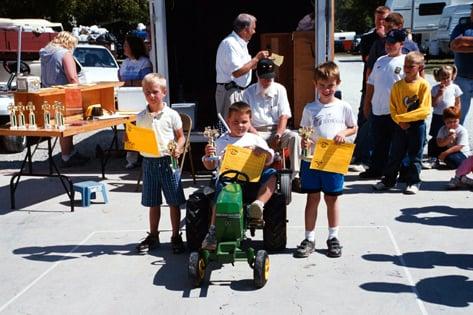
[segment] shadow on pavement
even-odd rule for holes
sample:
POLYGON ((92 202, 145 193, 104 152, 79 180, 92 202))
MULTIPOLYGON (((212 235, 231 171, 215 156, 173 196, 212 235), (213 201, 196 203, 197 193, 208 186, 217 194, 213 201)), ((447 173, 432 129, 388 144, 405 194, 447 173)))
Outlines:
POLYGON ((468 281, 468 277, 457 275, 446 275, 448 276, 443 276, 427 278, 421 280, 416 283, 415 287, 408 285, 399 283, 379 282, 371 282, 360 285, 362 289, 373 292, 388 293, 392 293, 396 294, 403 293, 413 293, 416 291, 420 300, 431 303, 443 305, 451 307, 468 307, 470 303, 473 303, 473 281, 468 281))
MULTIPOLYGON (((0 187, 0 198, 1 202, 0 207, 0 215, 4 215, 10 212, 34 205, 62 195, 67 200, 59 203, 69 206, 70 204, 69 199, 59 178, 39 177, 33 178, 26 175, 20 179, 15 193, 16 209, 10 209, 10 186, 8 185, 0 187)), ((101 181, 99 177, 93 176, 83 176, 79 177, 72 177, 71 179, 73 183, 89 180, 101 181)), ((76 194, 75 199, 81 198, 80 194, 76 194)), ((41 209, 36 211, 41 212, 41 209)))
POLYGON ((369 261, 382 262, 391 262, 396 265, 410 267, 414 268, 431 269, 437 266, 455 267, 467 270, 473 270, 473 254, 448 254, 444 252, 436 251, 423 251, 421 252, 413 252, 405 253, 400 256, 381 254, 367 254, 362 256, 362 258, 369 261))
POLYGON ((103 244, 97 244, 95 245, 64 245, 42 246, 33 246, 20 248, 13 250, 13 254, 21 255, 26 259, 36 261, 55 262, 63 260, 69 260, 84 257, 91 258, 103 255, 139 255, 135 249, 136 244, 113 245, 103 244))
POLYGON ((429 207, 413 208, 409 208, 401 209, 402 215, 395 218, 397 221, 409 223, 416 223, 435 226, 447 226, 455 228, 468 229, 473 228, 473 208, 452 208, 448 206, 427 206, 429 207))

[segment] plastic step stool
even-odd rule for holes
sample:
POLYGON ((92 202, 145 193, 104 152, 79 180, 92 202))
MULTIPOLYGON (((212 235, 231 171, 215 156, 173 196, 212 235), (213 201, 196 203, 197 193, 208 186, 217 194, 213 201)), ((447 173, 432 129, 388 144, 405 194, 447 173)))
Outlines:
POLYGON ((108 203, 108 193, 105 184, 93 181, 83 181, 85 182, 74 183, 73 185, 74 191, 80 192, 82 196, 82 207, 89 207, 92 199, 96 199, 96 193, 101 192, 103 197, 104 203, 108 203))

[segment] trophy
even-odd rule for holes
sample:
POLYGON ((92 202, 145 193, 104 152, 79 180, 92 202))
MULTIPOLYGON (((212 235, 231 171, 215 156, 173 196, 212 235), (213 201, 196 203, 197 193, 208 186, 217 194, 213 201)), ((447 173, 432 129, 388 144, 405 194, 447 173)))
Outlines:
POLYGON ((177 143, 173 140, 170 140, 170 141, 167 146, 168 149, 170 153, 172 164, 171 166, 173 170, 177 170, 178 168, 178 162, 176 158, 174 156, 174 151, 175 151, 177 147, 177 143))
POLYGON ((54 106, 55 112, 56 128, 62 130, 66 129, 65 128, 64 119, 64 107, 61 102, 55 101, 54 106))
MULTIPOLYGON (((204 135, 208 140, 208 145, 215 147, 215 139, 219 136, 219 132, 218 129, 213 129, 209 126, 207 127, 205 127, 204 134, 204 135)), ((205 158, 205 159, 210 161, 214 160, 218 160, 218 157, 214 154, 216 153, 212 153, 211 156, 205 158)))
POLYGON ((43 114, 44 126, 45 129, 50 129, 52 128, 51 121, 51 116, 50 111, 51 107, 49 103, 46 101, 44 101, 42 105, 43 114))
POLYGON ((36 119, 34 111, 35 111, 35 107, 31 101, 27 103, 26 108, 29 112, 28 113, 28 123, 29 121, 28 128, 31 129, 36 129, 37 127, 36 123, 36 119))
POLYGON ((10 122, 10 129, 16 129, 18 128, 16 112, 16 106, 12 103, 10 103, 7 108, 9 112, 10 122))
MULTIPOLYGON (((310 139, 314 131, 313 127, 303 127, 298 130, 300 137, 306 140, 310 139)), ((303 148, 301 153, 303 158, 308 159, 310 158, 309 153, 309 146, 307 145, 303 148)))
POLYGON ((17 123, 18 129, 25 129, 26 127, 26 121, 24 113, 25 107, 20 101, 17 106, 17 112, 18 110, 17 119, 17 123))

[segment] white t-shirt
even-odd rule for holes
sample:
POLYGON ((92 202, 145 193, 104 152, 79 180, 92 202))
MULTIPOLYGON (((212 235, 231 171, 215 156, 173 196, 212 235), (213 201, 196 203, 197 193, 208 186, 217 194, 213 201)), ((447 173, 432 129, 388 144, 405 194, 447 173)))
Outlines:
POLYGON ((216 62, 216 83, 227 83, 234 81, 239 86, 244 88, 251 83, 252 71, 251 71, 237 78, 232 77, 232 73, 240 68, 251 60, 251 56, 248 51, 247 42, 234 32, 233 32, 225 38, 220 44, 217 51, 216 62))
MULTIPOLYGON (((303 111, 300 125, 303 127, 313 127, 314 129, 311 139, 314 143, 314 146, 318 138, 322 138, 333 139, 337 133, 348 128, 355 127, 357 123, 356 118, 351 107, 347 102, 337 99, 333 102, 328 104, 322 104, 319 100, 309 103, 305 106, 303 111)), ((352 141, 351 136, 348 141, 352 141)))
MULTIPOLYGON (((470 154, 469 138, 467 129, 465 128, 461 125, 459 125, 455 130, 456 136, 455 141, 454 143, 450 143, 446 146, 449 148, 456 145, 463 145, 463 147, 460 151, 468 157, 470 154)), ((438 135, 437 133, 437 138, 445 138, 447 137, 449 133, 449 129, 444 125, 439 130, 438 135)))
POLYGON ((259 135, 247 132, 241 137, 232 137, 229 133, 225 133, 220 137, 216 140, 215 144, 216 148, 216 155, 222 159, 227 145, 231 144, 236 146, 243 147, 258 147, 269 153, 271 156, 271 161, 274 157, 274 151, 270 148, 265 140, 259 135))
MULTIPOLYGON (((458 85, 451 83, 451 84, 447 86, 441 98, 435 107, 433 107, 433 113, 439 115, 443 115, 443 110, 448 107, 453 107, 455 104, 455 98, 461 96, 463 93, 458 85)), ((440 84, 436 84, 438 85, 433 86, 431 91, 432 97, 436 96, 440 88, 440 84)))
POLYGON ((272 82, 266 91, 263 91, 259 83, 254 83, 244 90, 243 95, 243 101, 247 103, 251 106, 252 114, 251 122, 254 127, 259 127, 273 125, 277 125, 281 116, 284 115, 289 118, 292 116, 286 90, 284 86, 276 82, 272 82))
MULTIPOLYGON (((164 104, 164 108, 160 112, 154 113, 149 112, 148 107, 137 115, 136 124, 139 127, 153 129, 157 135, 160 156, 169 155, 169 152, 167 147, 170 141, 175 139, 175 131, 182 128, 182 122, 179 113, 164 104)), ((139 153, 145 157, 160 157, 147 153, 141 152, 139 153)))
POLYGON ((390 115, 390 97, 391 89, 394 83, 402 79, 404 76, 403 68, 404 64, 405 55, 403 54, 396 57, 392 57, 385 55, 378 58, 373 67, 373 69, 366 83, 374 86, 374 93, 371 101, 373 114, 378 116, 383 115, 390 115))

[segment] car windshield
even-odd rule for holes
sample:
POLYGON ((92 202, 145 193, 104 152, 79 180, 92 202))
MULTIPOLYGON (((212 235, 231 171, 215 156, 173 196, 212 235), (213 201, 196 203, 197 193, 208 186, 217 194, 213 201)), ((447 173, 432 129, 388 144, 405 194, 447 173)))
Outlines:
POLYGON ((113 58, 107 50, 88 47, 77 47, 74 51, 73 55, 79 62, 83 67, 93 67, 112 68, 116 68, 117 66, 113 58))

